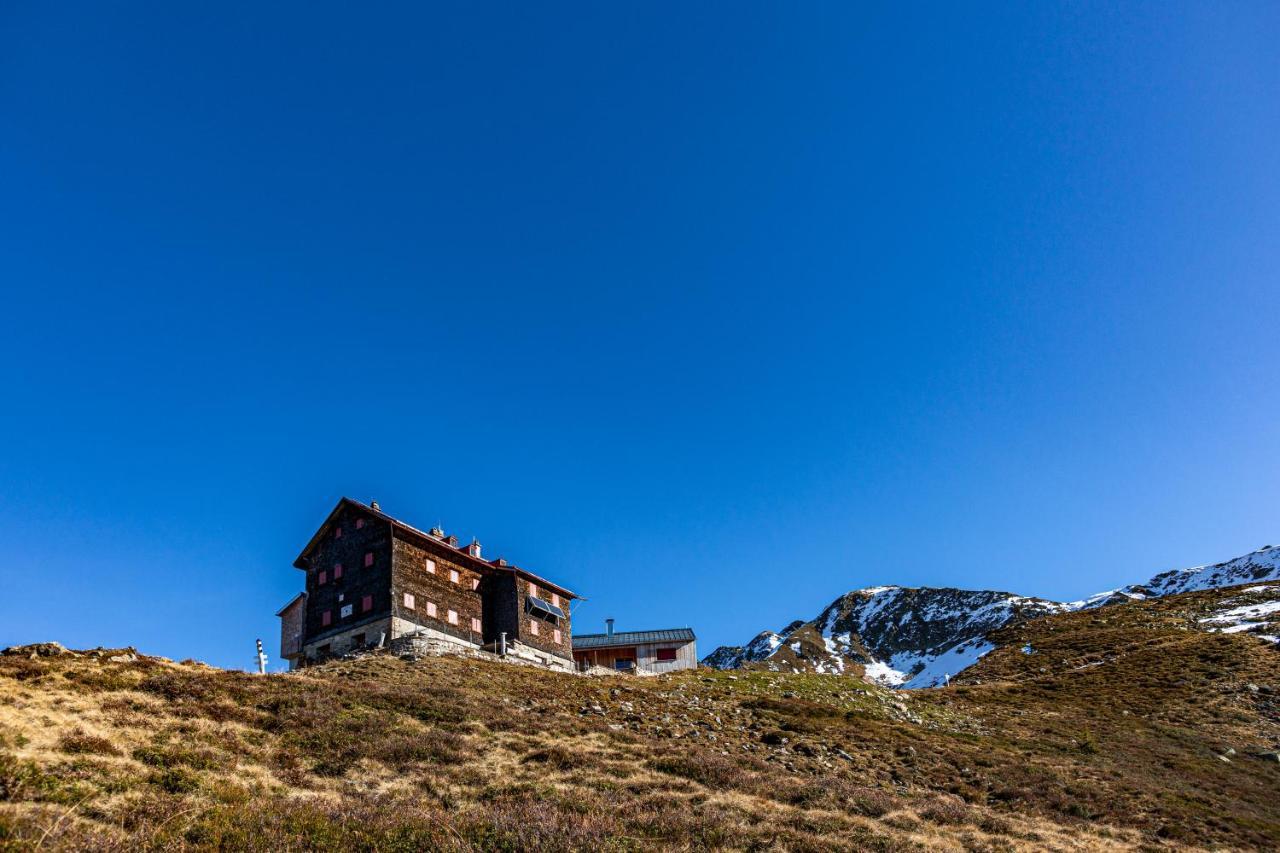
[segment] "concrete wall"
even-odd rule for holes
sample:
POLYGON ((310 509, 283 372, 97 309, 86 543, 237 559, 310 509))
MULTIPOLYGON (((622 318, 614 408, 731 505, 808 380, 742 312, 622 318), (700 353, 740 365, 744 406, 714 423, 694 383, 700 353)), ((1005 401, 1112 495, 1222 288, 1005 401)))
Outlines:
POLYGON ((384 633, 387 639, 391 639, 391 618, 384 616, 363 622, 359 625, 340 631, 330 633, 315 641, 306 643, 303 648, 303 657, 308 661, 322 660, 328 657, 346 654, 360 648, 375 646, 384 633))

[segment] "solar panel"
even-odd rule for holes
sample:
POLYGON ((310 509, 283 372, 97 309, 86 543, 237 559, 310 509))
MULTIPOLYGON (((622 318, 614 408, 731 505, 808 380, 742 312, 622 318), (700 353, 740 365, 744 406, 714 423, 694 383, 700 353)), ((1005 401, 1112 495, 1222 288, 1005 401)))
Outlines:
POLYGON ((560 608, 535 596, 527 596, 529 605, 533 610, 539 610, 553 616, 563 619, 565 615, 564 611, 560 608))

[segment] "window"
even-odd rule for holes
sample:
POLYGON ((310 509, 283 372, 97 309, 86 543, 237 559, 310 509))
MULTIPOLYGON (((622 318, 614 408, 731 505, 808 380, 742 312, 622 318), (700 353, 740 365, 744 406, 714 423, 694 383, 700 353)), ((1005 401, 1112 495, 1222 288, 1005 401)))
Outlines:
POLYGON ((371 567, 374 563, 374 554, 371 552, 366 552, 364 559, 364 567, 371 567))
POLYGON ((551 594, 551 602, 553 606, 560 607, 560 598, 558 594, 551 594))
POLYGON ((459 583, 459 574, 457 570, 450 570, 450 581, 453 583, 459 583))
POLYGON ((362 517, 361 519, 357 519, 356 524, 356 529, 362 529, 366 523, 362 517))
POLYGON ((415 598, 413 594, 409 593, 404 593, 404 607, 411 610, 415 608, 415 598))
POLYGON ((328 576, 327 572, 322 570, 318 573, 318 577, 317 581, 318 585, 325 585, 328 581, 328 576))
POLYGON ((674 648, 659 648, 656 652, 656 660, 660 662, 674 662, 677 658, 677 650, 674 648))
POLYGON ((343 574, 343 568, 341 563, 334 565, 333 576, 334 580, 337 580, 341 578, 343 574))
POLYGON ((530 596, 538 596, 538 591, 536 585, 531 582, 528 585, 527 594, 530 596))
POLYGON ((437 607, 435 603, 431 602, 427 602, 426 608, 428 616, 433 618, 437 617, 437 607))
POLYGON ((447 621, 451 624, 458 625, 458 613, 454 610, 450 609, 447 613, 447 621))
POLYGON ((562 633, 558 628, 553 631, 553 638, 555 643, 559 645, 562 641, 562 633))
POLYGON ((426 562, 426 569, 428 573, 435 574, 436 572, 436 564, 434 560, 428 559, 426 562))
POLYGON ((634 669, 634 660, 630 659, 616 659, 614 665, 616 670, 620 670, 624 671, 634 669))
POLYGON ((353 613, 353 605, 349 604, 343 606, 340 610, 340 618, 349 618, 353 613))
POLYGON ((332 621, 332 610, 324 610, 321 615, 321 626, 327 626, 331 625, 332 621))
POLYGON ((340 539, 343 534, 343 530, 341 526, 337 526, 335 529, 335 539, 340 539))
POLYGON ((478 590, 480 583, 480 579, 477 577, 472 580, 472 590, 478 590))
POLYGON ((540 627, 538 620, 530 620, 529 624, 531 634, 536 636, 539 635, 540 627))
POLYGON ((367 612, 373 609, 373 598, 371 595, 367 595, 362 598, 361 608, 363 612, 367 612))
POLYGON ((479 633, 482 631, 481 620, 473 617, 471 620, 471 628, 473 632, 479 633))

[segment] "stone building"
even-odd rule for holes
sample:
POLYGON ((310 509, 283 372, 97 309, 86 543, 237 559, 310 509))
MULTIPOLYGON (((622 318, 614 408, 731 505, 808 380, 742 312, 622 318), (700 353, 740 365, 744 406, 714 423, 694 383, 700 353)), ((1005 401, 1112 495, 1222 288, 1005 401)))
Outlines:
POLYGON ((553 668, 573 669, 570 602, 579 596, 559 585, 501 559, 484 560, 477 540, 464 545, 438 528, 425 532, 383 513, 376 502, 368 505, 343 497, 293 563, 305 573, 305 589, 281 610, 281 655, 292 667, 362 648, 390 645, 408 639, 464 649, 484 649, 553 668))
POLYGON ((602 634, 580 634, 574 638, 573 653, 575 662, 579 669, 585 671, 597 667, 643 675, 650 675, 698 667, 696 638, 691 628, 679 628, 623 632, 613 631, 613 619, 607 619, 607 631, 602 634))

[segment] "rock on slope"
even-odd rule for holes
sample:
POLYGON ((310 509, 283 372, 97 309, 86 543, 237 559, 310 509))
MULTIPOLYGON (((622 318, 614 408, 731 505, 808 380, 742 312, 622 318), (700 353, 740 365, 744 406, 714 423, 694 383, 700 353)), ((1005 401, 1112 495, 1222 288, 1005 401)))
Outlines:
MULTIPOLYGON (((1160 573, 1146 582, 1104 592, 1077 602, 1061 603, 1004 592, 886 586, 852 591, 833 601, 815 620, 794 622, 779 632, 763 631, 745 646, 722 646, 703 659, 703 664, 722 669, 750 667, 792 672, 845 673, 851 665, 863 666, 866 678, 886 685, 913 688, 938 686, 994 648, 985 635, 1007 625, 1040 616, 1174 594, 1280 579, 1280 546, 1267 546, 1252 553, 1222 563, 1160 573)), ((1262 587, 1249 599, 1250 616, 1269 615, 1280 608, 1280 588, 1262 587)), ((1245 628, 1222 626, 1219 630, 1252 630, 1254 623, 1245 628)), ((1254 633, 1270 638, 1263 624, 1254 633)))

